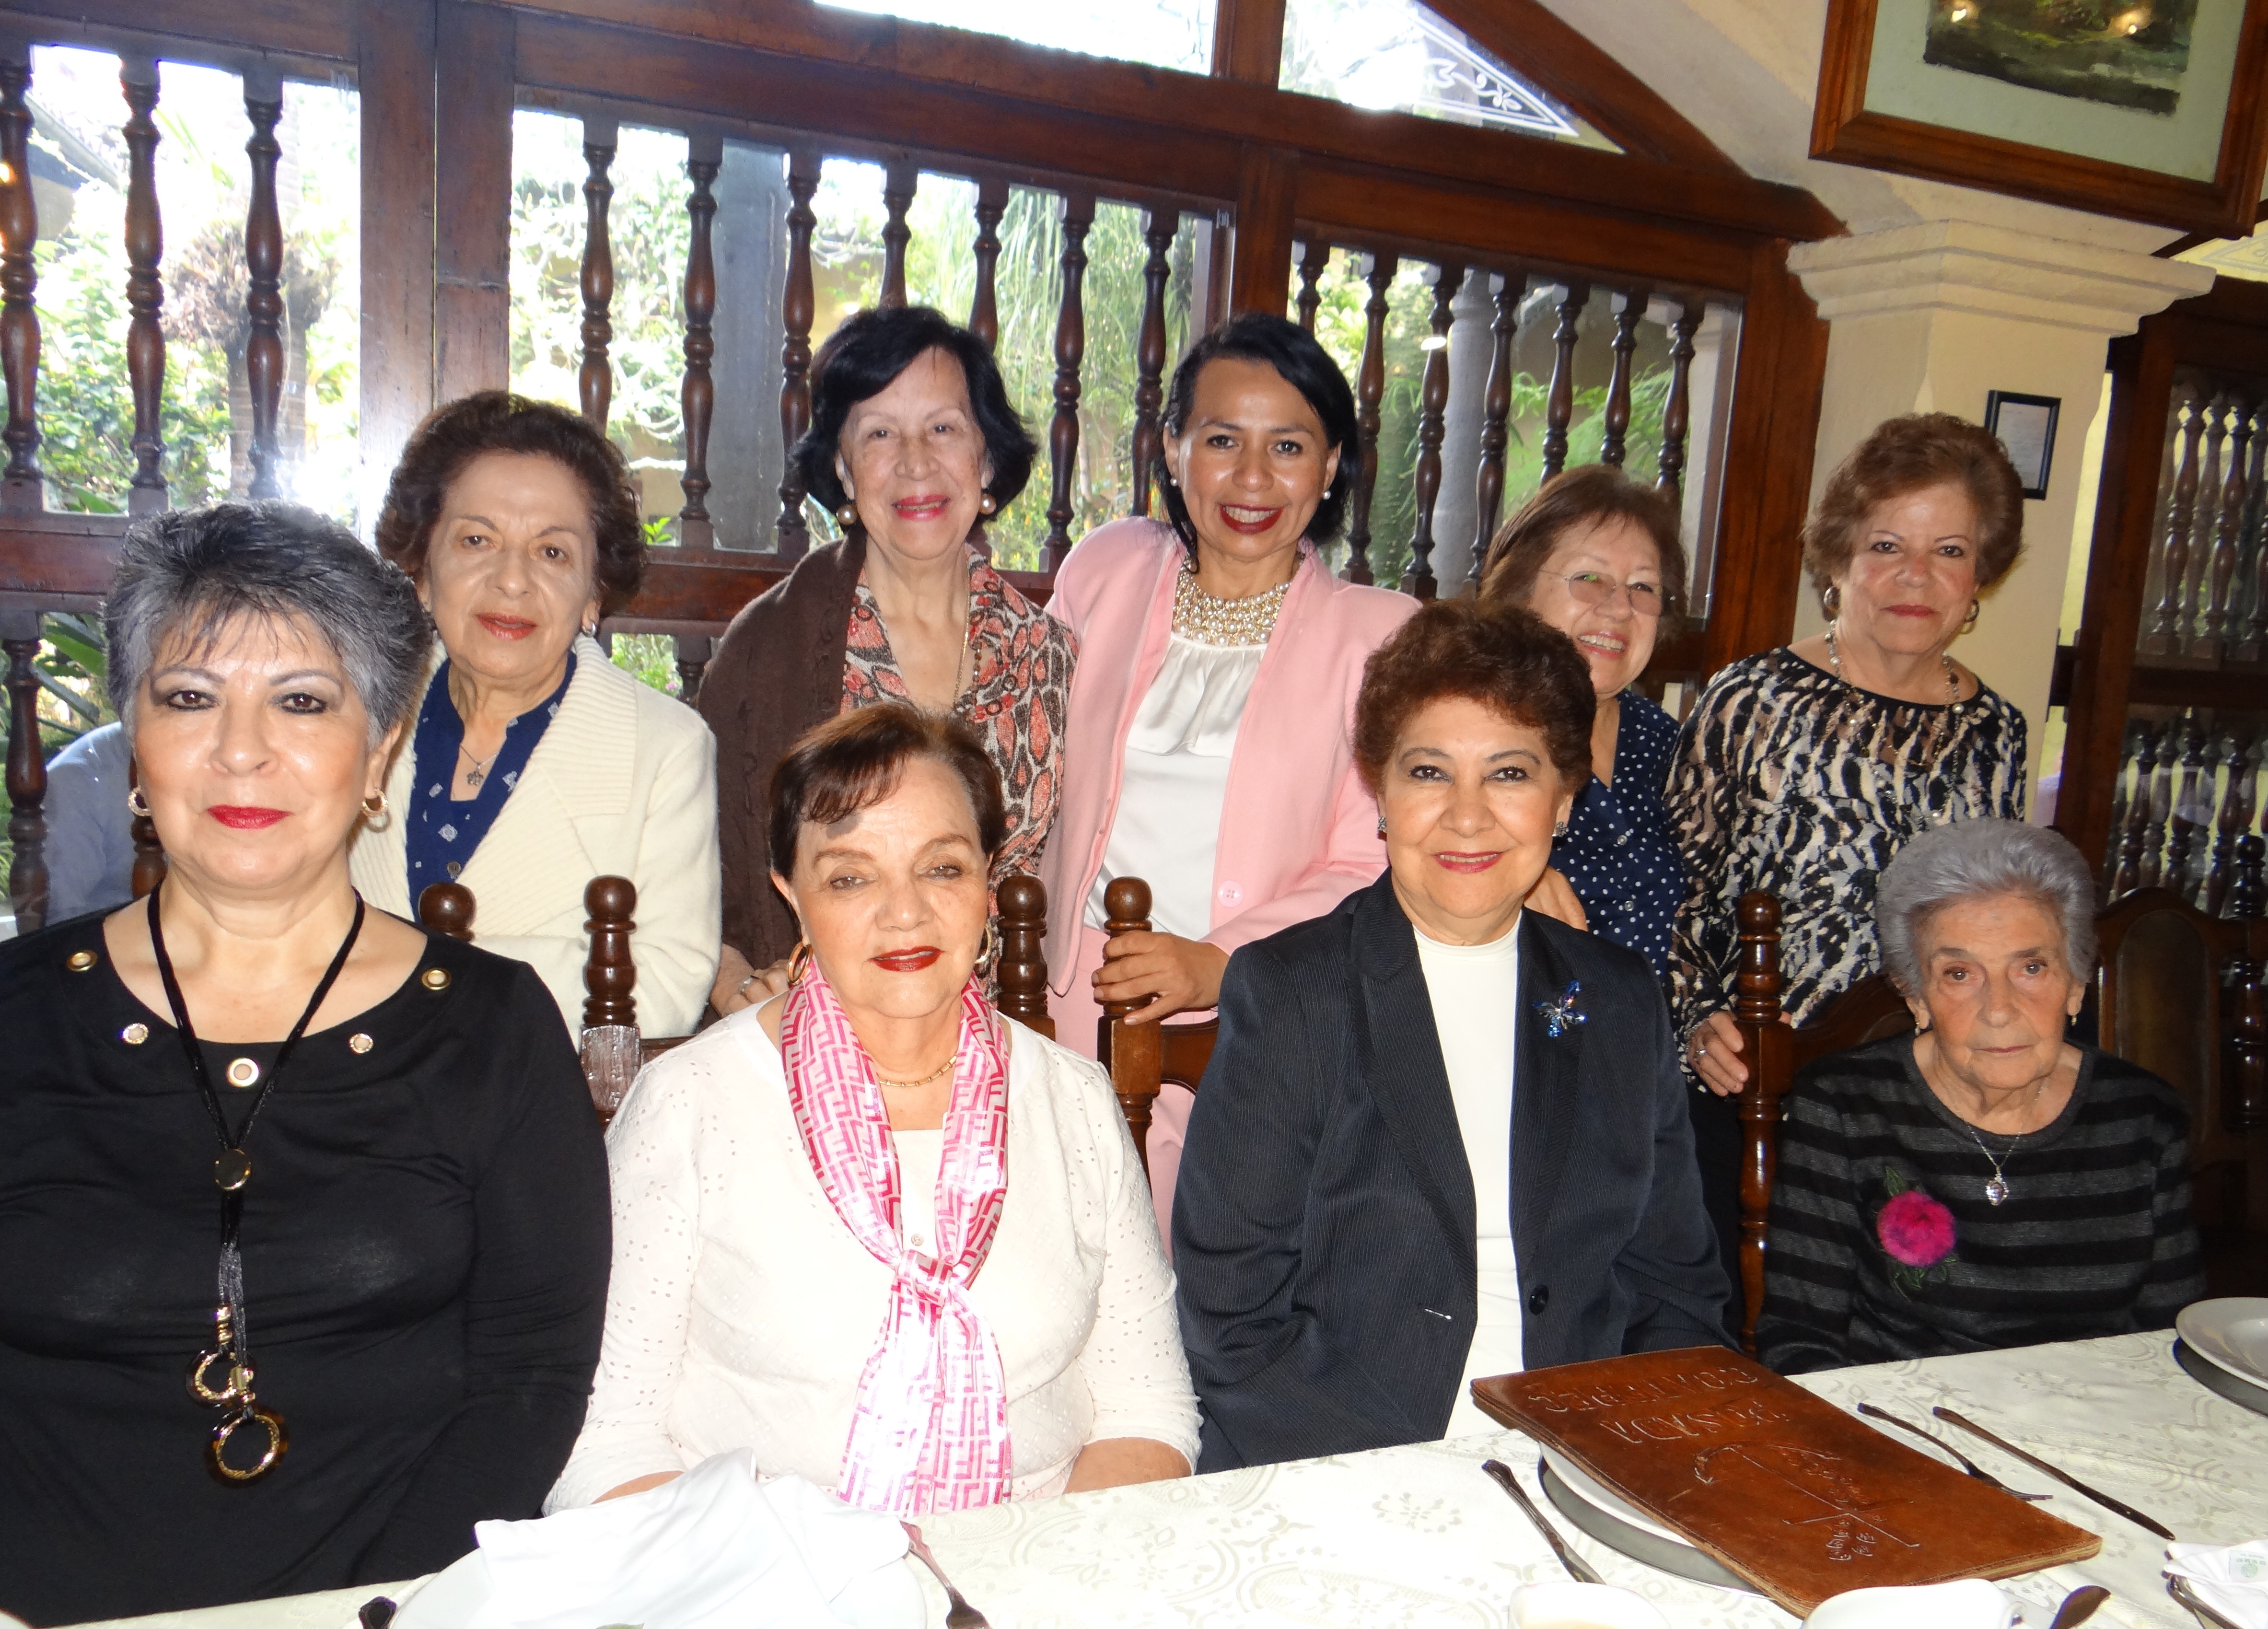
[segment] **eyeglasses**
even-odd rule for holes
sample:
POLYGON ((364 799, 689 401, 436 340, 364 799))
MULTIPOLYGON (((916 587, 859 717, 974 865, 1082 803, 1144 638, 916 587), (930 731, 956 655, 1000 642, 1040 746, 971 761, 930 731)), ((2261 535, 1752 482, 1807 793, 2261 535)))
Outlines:
POLYGON ((1648 619, 1660 618, 1666 608, 1664 596, 1659 585, 1641 582, 1618 583, 1597 572, 1587 571, 1567 574, 1563 578, 1571 596, 1580 605, 1592 608, 1610 606, 1619 593, 1626 597, 1633 615, 1648 619))

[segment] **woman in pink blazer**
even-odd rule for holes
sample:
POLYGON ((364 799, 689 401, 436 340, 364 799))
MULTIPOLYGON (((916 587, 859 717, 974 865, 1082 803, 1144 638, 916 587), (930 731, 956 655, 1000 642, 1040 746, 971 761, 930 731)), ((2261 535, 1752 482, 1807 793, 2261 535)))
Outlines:
MULTIPOLYGON (((1136 1022, 1214 1007, 1230 951, 1332 908, 1382 871, 1377 808, 1352 766, 1350 728, 1365 660, 1418 607, 1404 594, 1335 580, 1319 552, 1336 534, 1361 457, 1353 396, 1340 370, 1311 335, 1282 317, 1249 313, 1199 340, 1178 367, 1165 409, 1164 501, 1170 521, 1114 521, 1084 538, 1058 572, 1049 608, 1076 633, 1082 653, 1069 699, 1059 816, 1043 859, 1057 1033, 1065 1043, 1093 1056, 1102 1000, 1150 1000, 1136 1022), (1155 932, 1105 940, 1102 887, 1122 874, 1150 883, 1155 932)), ((1158 1104, 1147 1146, 1159 1220, 1167 1227, 1191 1094, 1171 1086, 1158 1104)))

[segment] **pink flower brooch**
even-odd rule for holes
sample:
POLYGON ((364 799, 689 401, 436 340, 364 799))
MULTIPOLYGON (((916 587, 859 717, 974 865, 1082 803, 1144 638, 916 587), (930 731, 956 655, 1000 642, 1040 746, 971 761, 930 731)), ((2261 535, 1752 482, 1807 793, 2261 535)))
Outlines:
POLYGON ((1955 1262, 1955 1225, 1952 1214, 1943 1204, 1918 1187, 1911 1187, 1894 1166, 1884 1170, 1884 1185, 1889 1198, 1876 1217, 1876 1235, 1891 1264, 1888 1275, 1902 1294, 1910 1296, 1930 1279, 1948 1276, 1943 1270, 1955 1262))

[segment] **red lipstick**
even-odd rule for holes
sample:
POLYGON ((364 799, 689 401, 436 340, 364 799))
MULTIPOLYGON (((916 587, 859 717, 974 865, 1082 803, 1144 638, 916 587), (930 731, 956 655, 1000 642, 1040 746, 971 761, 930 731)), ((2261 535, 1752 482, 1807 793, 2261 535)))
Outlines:
POLYGON ((253 806, 210 806, 208 814, 225 825, 235 829, 263 829, 287 818, 288 811, 253 806))
POLYGON ((1479 873, 1490 869, 1501 859, 1503 851, 1476 852, 1438 852, 1432 857, 1443 868, 1461 873, 1479 873))
POLYGON ((943 953, 936 947, 920 946, 871 957, 873 962, 885 970, 894 972, 912 972, 924 969, 937 962, 943 953))
POLYGON ((902 518, 910 520, 925 520, 937 519, 946 512, 948 499, 942 494, 923 494, 895 500, 891 506, 902 518))
POLYGON ((536 629, 536 623, 528 620, 493 614, 482 614, 475 617, 494 637, 509 640, 517 640, 526 638, 536 629))
POLYGON ((1262 510, 1248 505, 1234 505, 1257 519, 1246 519, 1231 512, 1231 506, 1222 505, 1217 509, 1222 522, 1233 530, 1244 534, 1260 534, 1267 533, 1275 527, 1283 512, 1282 506, 1262 510))

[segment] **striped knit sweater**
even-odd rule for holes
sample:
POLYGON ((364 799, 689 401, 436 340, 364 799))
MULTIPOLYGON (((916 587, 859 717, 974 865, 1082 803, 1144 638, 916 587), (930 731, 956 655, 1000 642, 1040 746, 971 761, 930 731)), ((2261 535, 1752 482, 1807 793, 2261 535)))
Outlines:
MULTIPOLYGON (((1755 1331, 1759 1359, 1782 1374, 2102 1336, 2169 1326, 2180 1307, 2204 1294, 2198 1238, 2191 1219, 2186 1109, 2169 1086, 2117 1057, 2086 1048, 2070 1102, 2051 1124, 2023 1137, 2001 1167, 2010 1196, 1996 1208, 1984 1193, 1993 1169, 1968 1126, 1937 1100, 1918 1071, 1909 1035, 1823 1058, 1800 1074, 1786 1102, 1770 1226, 1765 1301, 1755 1331)), ((2010 1139, 1983 1131, 1983 1141, 1999 1156, 2010 1139)))

